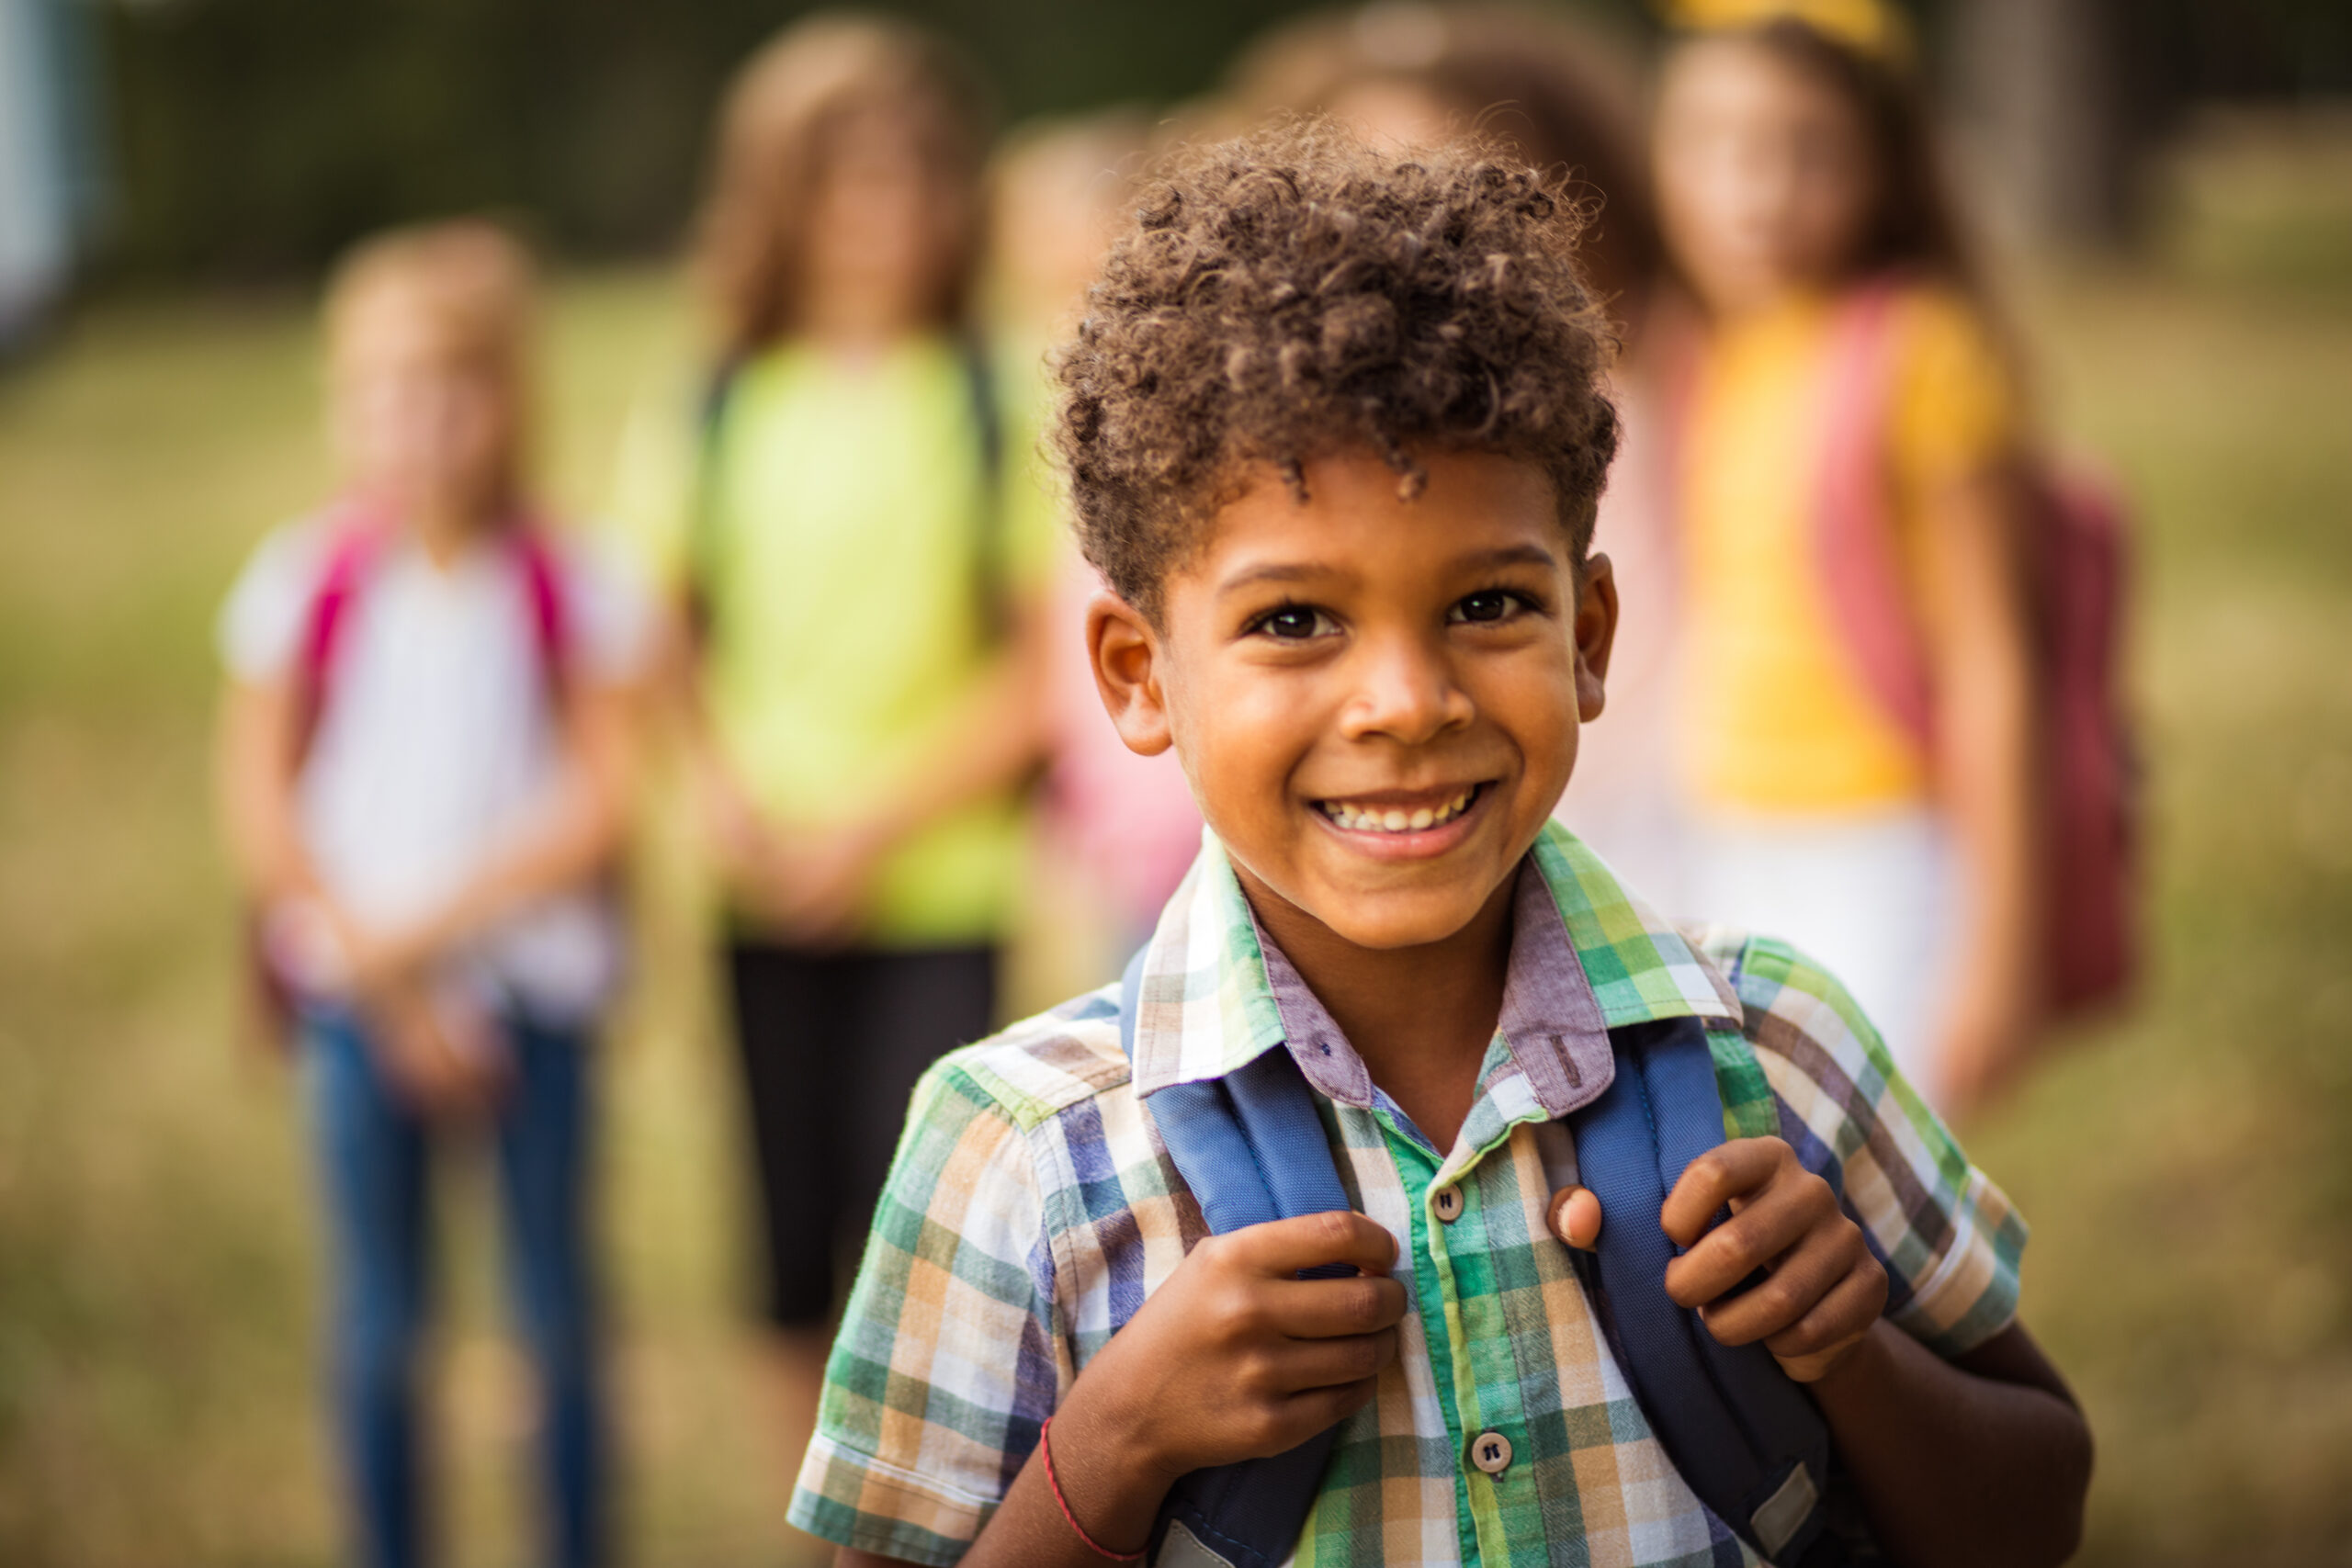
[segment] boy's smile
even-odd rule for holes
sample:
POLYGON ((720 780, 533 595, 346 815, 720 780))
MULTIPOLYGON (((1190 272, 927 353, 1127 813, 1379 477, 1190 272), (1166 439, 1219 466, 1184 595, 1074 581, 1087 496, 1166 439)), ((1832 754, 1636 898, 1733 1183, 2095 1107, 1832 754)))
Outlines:
POLYGON ((1445 941, 1466 928, 1509 880, 1569 780, 1580 720, 1597 716, 1616 604, 1605 558, 1577 571, 1551 479, 1536 465, 1489 453, 1426 454, 1427 490, 1415 501, 1398 497, 1398 474, 1367 448, 1308 464, 1305 502, 1269 468, 1216 514, 1204 543, 1168 577, 1159 628, 1116 600, 1101 601, 1091 622, 1099 680, 1129 745, 1150 752, 1174 742, 1206 820, 1223 841, 1265 919, 1286 924, 1268 905, 1290 906, 1357 947, 1392 950, 1445 941))

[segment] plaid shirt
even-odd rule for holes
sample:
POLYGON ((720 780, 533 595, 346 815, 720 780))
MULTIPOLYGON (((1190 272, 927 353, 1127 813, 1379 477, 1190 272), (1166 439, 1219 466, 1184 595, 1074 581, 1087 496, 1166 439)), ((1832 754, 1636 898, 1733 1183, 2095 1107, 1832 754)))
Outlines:
POLYGON ((1889 1269, 1893 1321, 1946 1357, 1980 1344, 2012 1320, 2025 1225, 1904 1081, 1843 987, 1784 945, 1721 930, 1680 931, 1646 912, 1577 840, 1549 826, 1521 872, 1505 1000, 1475 1102, 1451 1151, 1437 1151, 1371 1080, 1363 1063, 1256 920, 1220 848, 1211 840, 1152 937, 1140 995, 1133 1071, 1120 1046, 1115 987, 1083 997, 941 1060, 920 1086, 831 1360, 820 1418, 790 1511, 796 1524, 839 1542, 917 1563, 953 1563, 985 1525, 1078 1373, 1205 1231, 1142 1105, 1156 1087, 1220 1076, 1270 1049, 1288 1047, 1323 1102, 1339 1170, 1355 1205, 1399 1238, 1396 1274, 1413 1303, 1374 1402, 1345 1422, 1295 1563, 1725 1564, 1757 1561, 1699 1501, 1652 1435, 1544 1213, 1551 1193, 1577 1179, 1567 1112, 1605 1089, 1614 1072, 1607 1029, 1690 1015, 1707 1026, 1730 1135, 1815 1136, 1842 1160, 1847 1204, 1889 1269), (1496 1476, 1473 1466, 1470 1439, 1489 1432, 1508 1438, 1512 1459, 1496 1476))

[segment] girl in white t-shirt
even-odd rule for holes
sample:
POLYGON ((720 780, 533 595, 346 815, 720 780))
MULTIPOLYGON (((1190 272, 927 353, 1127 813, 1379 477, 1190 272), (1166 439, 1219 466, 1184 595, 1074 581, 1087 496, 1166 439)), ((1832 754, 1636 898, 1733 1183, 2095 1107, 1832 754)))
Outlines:
POLYGON ((264 540, 229 597, 220 629, 229 678, 221 773, 230 840, 255 917, 256 959, 290 1010, 311 1090, 334 1247, 336 1406, 365 1560, 393 1566, 424 1556, 414 1380, 427 1299, 426 1159, 431 1145, 476 1127, 494 1135, 517 1314, 541 1374, 549 1562, 583 1564, 597 1556, 598 1438, 584 1222, 588 1037, 618 975, 620 937, 605 884, 623 830, 628 788, 628 713, 650 649, 645 602, 527 512, 522 480, 532 277, 516 243, 487 224, 452 223, 396 233, 366 243, 342 268, 328 297, 332 423, 345 485, 339 501, 264 540))

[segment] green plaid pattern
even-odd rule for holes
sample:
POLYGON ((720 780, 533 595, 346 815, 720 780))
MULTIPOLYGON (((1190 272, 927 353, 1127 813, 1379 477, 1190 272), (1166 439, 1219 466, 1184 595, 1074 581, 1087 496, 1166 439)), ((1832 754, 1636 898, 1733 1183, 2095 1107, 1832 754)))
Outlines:
MULTIPOLYGON (((1162 919, 1146 962, 1133 1073, 1119 1045, 1114 987, 1091 994, 942 1059, 919 1089, 829 1370, 823 1409, 791 1506, 795 1523, 837 1542, 923 1564, 956 1562, 1030 1455, 1040 1426, 1111 1333, 1176 1268, 1204 1230, 1143 1108, 1141 1089, 1226 1072, 1288 1038, 1277 982, 1289 968, 1264 942, 1222 851, 1212 840, 1162 919)), ((1453 1149, 1441 1156, 1383 1096, 1319 1100, 1342 1179, 1358 1207, 1400 1239, 1397 1276, 1411 1296, 1399 1354, 1370 1404, 1345 1424, 1293 1561, 1304 1568, 1358 1563, 1728 1564, 1757 1561, 1700 1503, 1651 1434, 1544 1213, 1551 1192, 1576 1180, 1574 1139, 1547 1101, 1541 1045, 1498 1032, 1482 1069, 1479 1095, 1453 1149), (1489 1431, 1510 1438, 1513 1461, 1495 1477, 1471 1464, 1471 1439, 1489 1431), (1463 1199, 1455 1218, 1441 1221, 1435 1196, 1450 1185, 1463 1199)), ((1706 1024, 1731 1134, 1810 1134, 1840 1157, 1849 1204, 1890 1263, 1893 1320, 1947 1357, 1983 1342, 2013 1317, 2024 1224, 1897 1075, 1876 1035, 1838 985, 1786 946, 1722 930, 1679 931, 1645 911, 1584 846, 1555 826, 1532 852, 1589 1001, 1609 1026, 1690 1015, 1706 1024)))

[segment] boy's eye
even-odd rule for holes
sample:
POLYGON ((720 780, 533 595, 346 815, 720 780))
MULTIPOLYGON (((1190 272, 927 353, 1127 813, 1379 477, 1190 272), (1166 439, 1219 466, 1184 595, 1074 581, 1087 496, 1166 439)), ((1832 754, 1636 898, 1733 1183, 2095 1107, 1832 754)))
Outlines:
POLYGON ((1503 620, 1522 604, 1520 596, 1503 590, 1487 590, 1468 595, 1457 602, 1449 613, 1448 620, 1457 623, 1488 623, 1503 620))
POLYGON ((1331 618, 1322 611, 1306 605, 1285 604, 1265 614, 1252 623, 1250 630, 1282 640, 1303 640, 1328 634, 1337 629, 1331 618))

